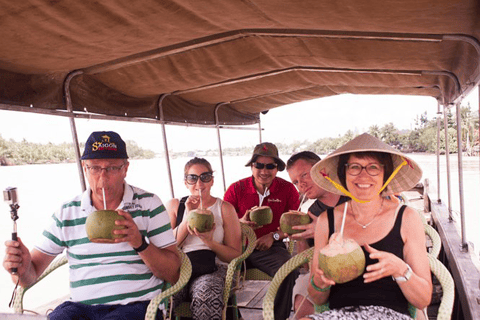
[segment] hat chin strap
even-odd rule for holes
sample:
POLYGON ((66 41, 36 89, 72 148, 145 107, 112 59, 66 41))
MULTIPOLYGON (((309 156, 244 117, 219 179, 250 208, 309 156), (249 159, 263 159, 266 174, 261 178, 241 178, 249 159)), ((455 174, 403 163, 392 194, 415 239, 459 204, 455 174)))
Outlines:
MULTIPOLYGON (((323 177, 333 184, 335 188, 343 193, 347 196, 349 197, 356 202, 361 203, 366 203, 371 201, 369 200, 362 200, 358 199, 355 197, 347 190, 340 184, 332 180, 328 175, 323 173, 323 177)), ((377 194, 377 195, 381 193, 391 181, 400 170, 402 167, 408 164, 407 160, 403 157, 403 162, 395 169, 387 180, 377 194)))

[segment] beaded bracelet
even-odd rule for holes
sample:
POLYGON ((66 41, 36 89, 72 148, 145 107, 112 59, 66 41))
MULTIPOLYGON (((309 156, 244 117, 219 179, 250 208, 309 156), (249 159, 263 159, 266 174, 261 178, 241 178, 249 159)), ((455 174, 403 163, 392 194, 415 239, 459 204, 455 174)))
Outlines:
POLYGON ((316 286, 314 282, 314 276, 312 276, 311 279, 311 284, 315 290, 320 292, 324 292, 328 291, 331 287, 331 285, 327 286, 329 287, 323 288, 323 289, 316 286))

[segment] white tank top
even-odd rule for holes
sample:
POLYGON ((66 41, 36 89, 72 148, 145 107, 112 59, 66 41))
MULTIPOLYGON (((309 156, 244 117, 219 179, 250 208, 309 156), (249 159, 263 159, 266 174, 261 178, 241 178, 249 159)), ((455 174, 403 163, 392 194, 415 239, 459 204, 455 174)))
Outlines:
MULTIPOLYGON (((208 208, 214 215, 215 229, 213 236, 214 241, 218 242, 223 244, 224 235, 223 220, 221 211, 222 205, 222 199, 216 197, 216 202, 208 208)), ((185 240, 182 245, 182 251, 186 253, 189 252, 199 250, 211 250, 208 246, 204 244, 202 240, 197 237, 198 236, 188 234, 187 238, 185 240)), ((183 217, 183 221, 187 220, 188 215, 186 211, 183 217)))

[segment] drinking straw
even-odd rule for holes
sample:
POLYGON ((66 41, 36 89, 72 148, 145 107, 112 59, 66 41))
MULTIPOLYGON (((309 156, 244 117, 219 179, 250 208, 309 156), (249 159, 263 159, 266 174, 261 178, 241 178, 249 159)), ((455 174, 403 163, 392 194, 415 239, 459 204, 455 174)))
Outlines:
POLYGON ((264 193, 261 197, 259 204, 259 207, 261 207, 264 199, 266 196, 267 190, 268 192, 268 187, 266 187, 264 193))
POLYGON ((200 209, 204 210, 203 209, 203 205, 202 196, 201 189, 197 189, 199 190, 200 200, 200 209))
POLYGON ((104 210, 107 210, 106 201, 105 195, 105 191, 103 187, 102 189, 103 197, 104 206, 104 210))
POLYGON ((343 239, 344 224, 345 224, 347 209, 347 203, 349 202, 345 202, 345 207, 343 215, 341 228, 340 233, 340 234, 343 239))
POLYGON ((305 200, 306 196, 304 193, 303 196, 297 211, 301 211, 300 210, 305 200))

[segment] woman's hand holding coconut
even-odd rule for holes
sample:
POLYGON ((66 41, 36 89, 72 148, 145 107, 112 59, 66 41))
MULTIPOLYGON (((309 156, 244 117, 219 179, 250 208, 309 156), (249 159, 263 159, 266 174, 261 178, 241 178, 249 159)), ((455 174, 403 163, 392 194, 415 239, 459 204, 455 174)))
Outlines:
MULTIPOLYGON (((185 203, 186 211, 187 214, 192 211, 196 211, 201 212, 207 214, 211 214, 208 209, 202 208, 202 200, 200 194, 191 194, 187 199, 185 203)), ((196 228, 192 229, 187 222, 187 229, 190 235, 196 236, 206 243, 213 240, 213 235, 215 228, 214 222, 210 230, 199 230, 196 228)))
POLYGON ((187 225, 187 228, 190 234, 194 236, 196 236, 202 240, 206 245, 210 247, 210 245, 214 240, 213 241, 213 236, 215 229, 215 223, 213 223, 213 226, 211 230, 203 232, 200 232, 197 228, 191 229, 189 225, 187 225))
POLYGON ((335 281, 332 280, 328 278, 325 274, 322 269, 318 268, 316 268, 312 276, 311 282, 312 281, 315 285, 316 287, 321 289, 325 291, 322 292, 328 293, 329 287, 335 285, 335 281))

